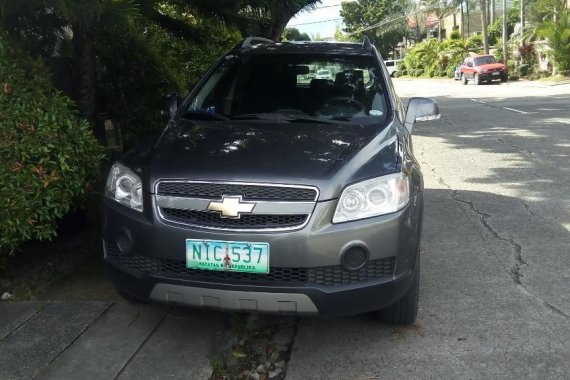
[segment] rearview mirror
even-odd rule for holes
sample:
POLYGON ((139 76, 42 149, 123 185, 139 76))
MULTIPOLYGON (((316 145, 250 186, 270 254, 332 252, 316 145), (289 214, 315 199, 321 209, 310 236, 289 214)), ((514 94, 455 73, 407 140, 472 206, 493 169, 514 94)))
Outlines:
POLYGON ((411 133, 414 123, 439 119, 441 116, 438 105, 433 99, 427 98, 414 97, 410 99, 408 105, 404 124, 407 129, 411 133))

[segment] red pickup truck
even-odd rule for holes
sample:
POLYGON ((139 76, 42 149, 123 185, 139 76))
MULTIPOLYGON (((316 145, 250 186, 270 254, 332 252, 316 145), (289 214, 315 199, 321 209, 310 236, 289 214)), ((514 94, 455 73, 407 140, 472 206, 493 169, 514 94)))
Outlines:
POLYGON ((460 78, 463 84, 467 84, 469 80, 473 80, 476 85, 480 85, 483 81, 501 80, 501 82, 506 82, 508 78, 508 74, 506 65, 498 62, 494 56, 490 55, 476 55, 478 56, 467 57, 462 64, 460 68, 460 78))

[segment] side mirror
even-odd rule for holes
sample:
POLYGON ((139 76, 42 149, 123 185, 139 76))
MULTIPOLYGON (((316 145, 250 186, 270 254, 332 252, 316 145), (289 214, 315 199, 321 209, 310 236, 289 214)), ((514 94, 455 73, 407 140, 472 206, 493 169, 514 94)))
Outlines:
POLYGON ((410 133, 412 132, 413 126, 415 123, 420 122, 440 119, 441 115, 437 103, 433 99, 427 98, 423 98, 415 97, 410 99, 408 105, 404 124, 410 133))
POLYGON ((165 103, 163 111, 161 112, 163 116, 164 117, 168 119, 172 118, 176 113, 178 110, 179 106, 181 102, 181 98, 179 94, 177 93, 170 93, 172 94, 165 95, 164 98, 165 103))

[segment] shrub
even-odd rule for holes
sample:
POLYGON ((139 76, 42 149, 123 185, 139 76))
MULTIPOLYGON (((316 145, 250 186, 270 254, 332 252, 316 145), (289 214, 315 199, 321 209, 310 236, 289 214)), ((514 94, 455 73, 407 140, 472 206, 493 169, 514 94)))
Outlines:
POLYGON ((537 57, 535 49, 533 44, 529 44, 523 43, 523 45, 519 46, 518 49, 518 54, 521 60, 521 63, 525 65, 532 66, 537 63, 537 57))
POLYGON ((49 239, 56 235, 56 222, 84 197, 90 181, 97 176, 103 150, 93 136, 87 123, 77 118, 72 109, 73 105, 71 101, 53 88, 46 70, 40 59, 26 55, 13 46, 17 46, 0 35, 0 140, 0 255, 14 252, 23 242, 33 239, 49 239))
POLYGON ((519 77, 524 77, 528 75, 530 71, 530 66, 526 64, 521 64, 523 65, 518 66, 517 71, 519 77))
POLYGON ((477 52, 481 51, 481 50, 483 46, 483 36, 478 34, 468 38, 466 41, 467 47, 470 51, 477 52))
POLYGON ((454 31, 452 31, 449 38, 451 40, 460 40, 462 37, 460 32, 456 30, 454 31))
POLYGON ((178 92, 183 96, 195 85, 213 63, 226 51, 237 43, 241 37, 239 33, 222 25, 211 22, 207 25, 197 25, 205 42, 190 42, 172 35, 154 23, 140 21, 127 27, 106 29, 97 44, 101 62, 100 85, 98 91, 98 106, 106 111, 107 116, 120 126, 127 147, 163 129, 165 125, 160 113, 163 107, 163 96, 169 93, 178 92))

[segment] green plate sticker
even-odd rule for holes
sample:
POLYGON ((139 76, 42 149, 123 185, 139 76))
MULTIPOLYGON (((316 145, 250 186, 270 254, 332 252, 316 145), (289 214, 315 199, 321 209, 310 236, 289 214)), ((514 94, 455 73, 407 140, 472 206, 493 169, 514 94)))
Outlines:
POLYGON ((257 273, 269 273, 269 243, 249 242, 217 241, 210 240, 186 239, 186 264, 189 269, 197 269, 240 272, 257 273))

